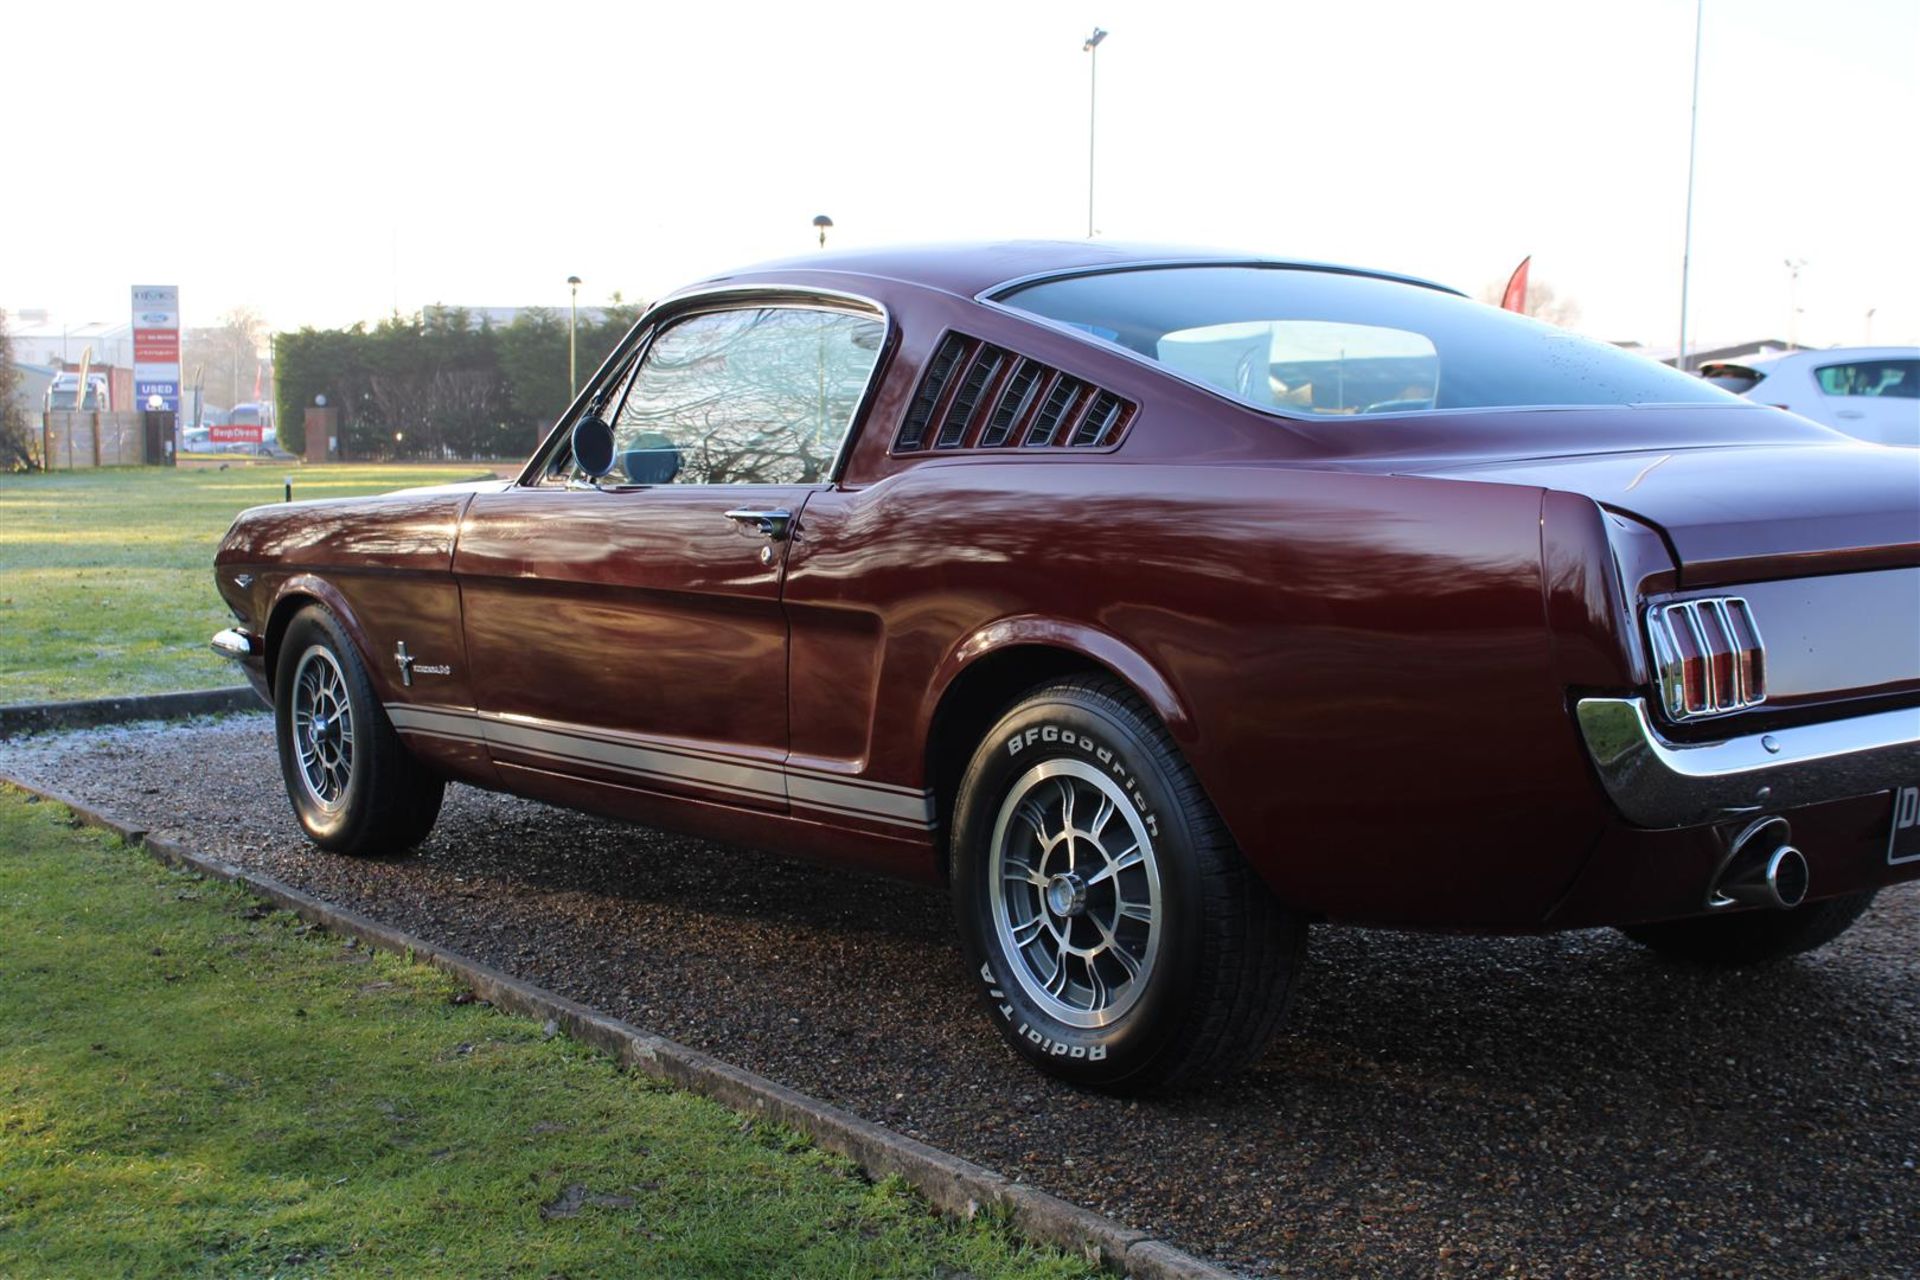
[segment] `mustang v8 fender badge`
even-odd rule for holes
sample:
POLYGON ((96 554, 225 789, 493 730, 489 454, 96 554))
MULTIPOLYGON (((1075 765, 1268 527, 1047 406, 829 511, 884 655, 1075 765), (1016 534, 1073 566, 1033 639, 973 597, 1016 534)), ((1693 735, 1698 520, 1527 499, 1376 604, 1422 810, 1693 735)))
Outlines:
POLYGON ((414 674, 445 676, 451 675, 452 667, 446 664, 427 664, 418 662, 416 658, 408 652, 405 641, 396 644, 394 659, 400 671, 403 686, 412 687, 414 674))

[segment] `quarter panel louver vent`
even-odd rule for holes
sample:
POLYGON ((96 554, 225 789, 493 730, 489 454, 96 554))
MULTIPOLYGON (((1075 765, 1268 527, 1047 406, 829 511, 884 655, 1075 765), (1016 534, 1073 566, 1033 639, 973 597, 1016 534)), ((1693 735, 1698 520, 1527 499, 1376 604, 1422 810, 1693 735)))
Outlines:
POLYGON ((1097 446, 1106 442, 1120 424, 1125 405, 1117 396, 1103 390, 1094 396, 1070 442, 1074 446, 1097 446))
POLYGON ((1061 375, 1055 381, 1044 401, 1024 442, 1029 447, 1054 445, 1084 385, 1069 376, 1061 375))
POLYGON ((960 333, 948 332, 932 355, 903 419, 893 449, 897 453, 1026 447, 1099 449, 1116 445, 1127 432, 1137 406, 1114 393, 1066 374, 1046 364, 960 333))
POLYGON ((1007 353, 997 348, 983 345, 968 370, 946 414, 934 446, 940 448, 958 447, 965 440, 975 412, 980 407, 983 396, 1005 363, 1007 353))
POLYGON ((896 448, 905 451, 923 448, 936 410, 958 363, 968 348, 970 342, 961 335, 951 333, 946 336, 929 365, 900 430, 896 448))
POLYGON ((979 441, 980 447, 997 447, 1006 444, 1014 426, 1025 417, 1049 370, 1035 361, 1022 359, 1007 381, 979 441))

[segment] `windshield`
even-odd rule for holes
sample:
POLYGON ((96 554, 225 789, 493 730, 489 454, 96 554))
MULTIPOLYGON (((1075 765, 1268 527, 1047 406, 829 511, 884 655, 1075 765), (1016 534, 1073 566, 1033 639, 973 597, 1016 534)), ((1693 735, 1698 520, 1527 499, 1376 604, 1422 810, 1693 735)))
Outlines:
POLYGON ((1253 266, 1186 266, 1104 272, 1025 285, 999 296, 1007 305, 1084 330, 1259 408, 1310 416, 1342 416, 1507 406, 1744 403, 1707 383, 1650 360, 1527 318, 1429 287, 1323 270, 1253 266))

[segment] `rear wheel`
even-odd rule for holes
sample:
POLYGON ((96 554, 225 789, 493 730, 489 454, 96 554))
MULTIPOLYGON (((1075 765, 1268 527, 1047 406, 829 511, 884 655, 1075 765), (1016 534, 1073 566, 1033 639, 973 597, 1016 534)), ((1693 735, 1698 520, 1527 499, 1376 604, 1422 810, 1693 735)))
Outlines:
POLYGON ((1167 1091, 1233 1072, 1259 1053, 1281 1021, 1301 965, 1306 933, 1303 918, 1281 907, 1246 866, 1186 763, 1146 704, 1117 679, 1088 677, 1044 685, 1016 703, 979 745, 956 799, 952 873, 955 910, 968 961, 995 1026, 1022 1055, 1045 1071, 1075 1083, 1121 1092, 1167 1091))
POLYGON ((402 852, 423 841, 437 817, 444 793, 444 780, 421 767, 406 750, 379 703, 360 655, 333 614, 317 605, 294 617, 280 645, 274 690, 277 743, 284 781, 299 823, 316 844, 330 851, 357 855, 402 852))
POLYGON ((1812 951, 1836 939, 1858 921, 1874 900, 1875 891, 1866 892, 1804 904, 1788 910, 1751 910, 1728 914, 1625 927, 1621 930, 1626 936, 1663 955, 1695 964, 1730 967, 1762 963, 1812 951))

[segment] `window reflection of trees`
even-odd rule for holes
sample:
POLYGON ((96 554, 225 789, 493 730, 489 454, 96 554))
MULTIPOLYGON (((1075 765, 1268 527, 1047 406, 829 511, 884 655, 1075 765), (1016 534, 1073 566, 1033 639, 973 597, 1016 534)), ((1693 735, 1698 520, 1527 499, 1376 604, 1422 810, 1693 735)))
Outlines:
POLYGON ((616 457, 632 450, 677 451, 679 465, 672 482, 684 484, 806 484, 826 479, 879 353, 884 326, 874 318, 822 310, 768 307, 697 315, 669 328, 653 343, 615 419, 616 457))

